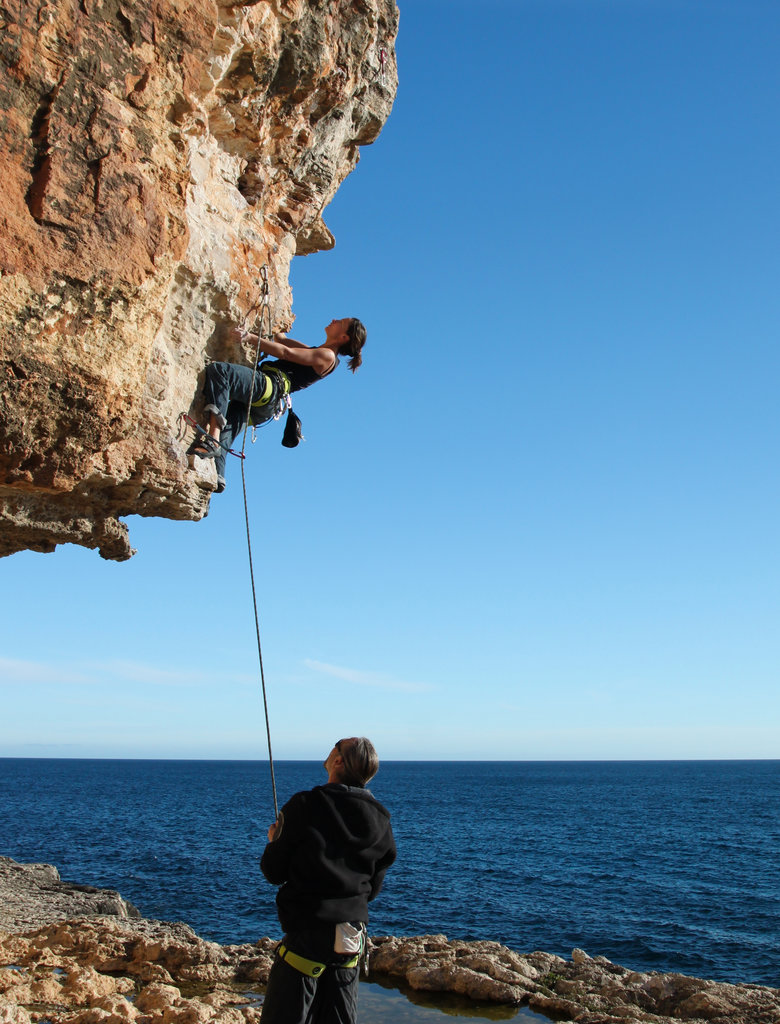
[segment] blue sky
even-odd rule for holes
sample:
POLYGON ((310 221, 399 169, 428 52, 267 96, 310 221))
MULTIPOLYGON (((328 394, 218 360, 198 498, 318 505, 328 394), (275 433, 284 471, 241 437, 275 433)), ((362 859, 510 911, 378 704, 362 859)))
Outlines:
MULTIPOLYGON (((546 759, 780 757, 778 488, 778 81, 780 7, 754 0, 538 0, 409 0, 401 6, 398 98, 389 122, 326 212, 336 250, 294 261, 295 337, 316 344, 332 316, 359 315, 370 329, 364 365, 354 378, 344 371, 298 399, 307 443, 289 452, 271 427, 251 449, 247 472, 274 753, 277 758, 321 758, 341 734, 368 734, 384 758, 546 759)), ((1 756, 266 757, 266 751, 238 466, 205 522, 128 519, 137 556, 119 565, 76 547, 3 559, 1 756)))

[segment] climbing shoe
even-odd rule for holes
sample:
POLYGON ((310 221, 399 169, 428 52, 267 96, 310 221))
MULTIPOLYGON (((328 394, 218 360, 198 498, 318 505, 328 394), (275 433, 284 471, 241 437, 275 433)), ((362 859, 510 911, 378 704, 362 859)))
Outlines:
POLYGON ((226 481, 224 477, 218 474, 217 479, 217 484, 216 488, 215 493, 221 493, 225 491, 226 485, 226 481))
POLYGON ((217 441, 208 434, 200 434, 191 443, 187 451, 187 455, 193 455, 199 458, 204 459, 214 458, 219 452, 221 447, 217 441))

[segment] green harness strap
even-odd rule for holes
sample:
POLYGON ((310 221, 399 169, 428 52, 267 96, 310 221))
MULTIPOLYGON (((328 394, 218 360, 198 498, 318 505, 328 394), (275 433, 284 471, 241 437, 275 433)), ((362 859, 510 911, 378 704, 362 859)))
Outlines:
POLYGON ((283 394, 286 395, 290 393, 291 387, 289 377, 282 371, 275 368, 268 368, 261 371, 264 378, 264 386, 263 391, 259 398, 250 404, 253 407, 260 407, 266 405, 273 395, 274 389, 274 384, 273 375, 278 375, 279 381, 282 387, 283 394))
MULTIPOLYGON (((326 968, 326 964, 307 959, 291 951, 282 943, 278 949, 278 955, 293 968, 306 975, 315 978, 319 977, 326 968)), ((360 954, 358 954, 348 961, 333 966, 347 968, 352 968, 358 965, 360 958, 360 954)))

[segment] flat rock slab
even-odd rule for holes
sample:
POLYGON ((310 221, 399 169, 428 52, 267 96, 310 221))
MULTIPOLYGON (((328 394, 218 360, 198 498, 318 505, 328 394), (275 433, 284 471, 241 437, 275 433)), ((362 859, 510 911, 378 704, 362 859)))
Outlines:
POLYGON ((20 864, 8 858, 0 857, 0 929, 11 932, 20 932, 70 918, 109 915, 124 919, 140 919, 140 912, 115 891, 62 881, 56 866, 45 864, 20 864))

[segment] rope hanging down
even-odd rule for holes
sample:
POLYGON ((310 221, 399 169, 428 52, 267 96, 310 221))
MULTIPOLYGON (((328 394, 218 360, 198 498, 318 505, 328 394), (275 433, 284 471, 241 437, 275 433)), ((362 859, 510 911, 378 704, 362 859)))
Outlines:
MULTIPOLYGON (((266 687, 264 671, 252 553, 249 514, 245 470, 245 457, 244 452, 247 434, 250 425, 251 407, 251 397, 254 393, 254 388, 260 351, 260 341, 263 334, 263 320, 267 321, 267 336, 271 337, 273 332, 269 296, 269 289, 267 264, 261 267, 261 293, 259 301, 260 308, 257 317, 257 345, 253 362, 253 369, 250 393, 250 400, 247 404, 247 414, 240 456, 248 554, 256 630, 266 729, 275 819, 277 820, 279 815, 272 748, 266 687)), ((248 324, 249 315, 258 307, 256 303, 246 316, 245 331, 248 324)))

